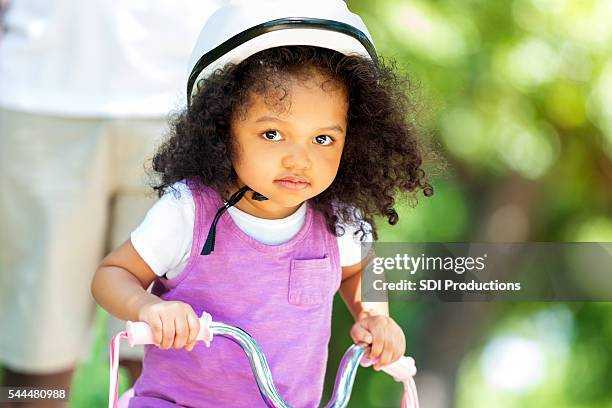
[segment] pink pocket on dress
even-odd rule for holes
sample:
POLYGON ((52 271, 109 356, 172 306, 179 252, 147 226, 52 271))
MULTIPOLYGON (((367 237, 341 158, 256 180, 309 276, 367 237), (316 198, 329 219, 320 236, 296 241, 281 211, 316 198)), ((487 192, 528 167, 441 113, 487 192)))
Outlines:
POLYGON ((330 301, 334 293, 334 278, 330 259, 326 254, 325 257, 317 259, 295 259, 291 261, 291 267, 290 271, 288 300, 291 304, 299 306, 311 306, 318 305, 326 301, 330 301))

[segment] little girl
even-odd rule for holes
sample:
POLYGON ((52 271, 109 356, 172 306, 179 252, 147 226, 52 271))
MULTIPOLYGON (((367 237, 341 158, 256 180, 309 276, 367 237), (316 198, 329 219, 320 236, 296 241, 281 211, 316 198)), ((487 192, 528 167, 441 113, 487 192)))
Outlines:
POLYGON ((264 406, 245 354, 231 341, 214 341, 209 348, 195 341, 199 328, 198 316, 205 310, 217 321, 239 326, 253 336, 265 353, 279 394, 293 407, 317 407, 321 398, 330 332, 333 296, 338 289, 356 321, 350 332, 353 341, 370 345, 368 357, 376 361, 376 370, 396 360, 406 352, 402 329, 388 315, 387 303, 364 304, 360 301, 362 261, 361 242, 378 238, 373 216, 385 216, 393 226, 399 219, 393 207, 395 194, 423 189, 428 196, 433 190, 425 181, 412 127, 406 123, 407 105, 401 82, 390 68, 378 61, 369 35, 360 18, 349 11, 342 0, 284 0, 234 1, 214 14, 205 25, 194 53, 194 63, 188 87, 189 107, 174 120, 173 131, 152 160, 160 181, 154 187, 161 197, 131 237, 103 260, 92 281, 92 293, 99 304, 120 319, 147 322, 153 330, 155 345, 146 346, 142 374, 135 385, 129 407, 247 407, 264 406), (145 290, 154 282, 151 294, 145 290))

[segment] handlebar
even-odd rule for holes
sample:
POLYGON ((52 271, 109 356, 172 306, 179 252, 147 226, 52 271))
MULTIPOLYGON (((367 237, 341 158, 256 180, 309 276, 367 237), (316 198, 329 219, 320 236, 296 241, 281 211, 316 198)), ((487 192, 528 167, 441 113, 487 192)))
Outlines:
MULTIPOLYGON (((200 318, 200 330, 196 339, 204 342, 208 348, 215 335, 227 338, 235 342, 242 347, 249 360, 254 376, 263 398, 268 407, 275 408, 290 408, 280 396, 274 384, 265 356, 256 341, 245 331, 237 327, 219 322, 214 322, 211 315, 204 312, 200 318)), ((346 407, 349 400, 357 369, 360 363, 366 367, 372 365, 372 361, 364 357, 366 346, 354 344, 349 347, 342 358, 336 377, 333 394, 325 408, 337 408, 346 407)), ((118 352, 119 340, 125 336, 131 347, 137 344, 154 344, 152 332, 148 324, 144 322, 134 322, 128 321, 126 325, 126 331, 118 333, 113 339, 111 346, 111 378, 109 398, 109 408, 115 408, 117 399, 117 386, 118 352), (115 393, 113 405, 113 389, 115 393)), ((392 376, 395 381, 404 383, 404 394, 401 407, 410 408, 418 408, 418 399, 413 377, 416 373, 415 361, 410 357, 404 356, 395 362, 381 368, 385 372, 392 376)))

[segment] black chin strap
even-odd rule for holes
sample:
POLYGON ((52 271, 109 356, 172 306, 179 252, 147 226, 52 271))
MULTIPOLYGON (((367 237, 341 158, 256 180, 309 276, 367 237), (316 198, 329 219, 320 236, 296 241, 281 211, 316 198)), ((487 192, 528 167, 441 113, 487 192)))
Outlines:
POLYGON ((252 200, 253 199, 257 201, 261 201, 268 200, 268 198, 259 193, 254 191, 252 196, 252 200))
MULTIPOLYGON (((208 233, 206 241, 201 252, 201 255, 208 255, 214 251, 215 238, 216 232, 216 227, 217 223, 221 216, 229 207, 233 206, 239 202, 247 191, 252 190, 249 186, 244 186, 236 192, 232 194, 226 204, 218 210, 215 216, 208 233)), ((268 198, 259 193, 254 191, 251 198, 257 201, 261 201, 268 200, 268 198)))

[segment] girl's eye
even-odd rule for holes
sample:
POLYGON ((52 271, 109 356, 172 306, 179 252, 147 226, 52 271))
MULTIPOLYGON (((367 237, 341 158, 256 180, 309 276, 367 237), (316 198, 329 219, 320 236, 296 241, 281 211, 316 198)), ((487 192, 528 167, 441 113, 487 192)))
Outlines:
POLYGON ((319 135, 314 138, 316 144, 323 145, 328 145, 332 143, 334 139, 327 135, 319 135))
POLYGON ((263 137, 267 140, 274 141, 278 141, 282 140, 282 138, 277 130, 268 130, 263 133, 263 137))

